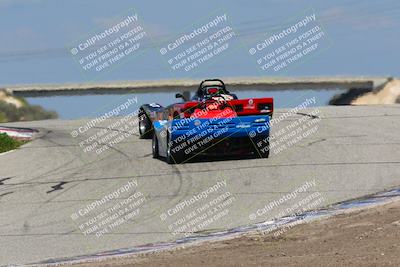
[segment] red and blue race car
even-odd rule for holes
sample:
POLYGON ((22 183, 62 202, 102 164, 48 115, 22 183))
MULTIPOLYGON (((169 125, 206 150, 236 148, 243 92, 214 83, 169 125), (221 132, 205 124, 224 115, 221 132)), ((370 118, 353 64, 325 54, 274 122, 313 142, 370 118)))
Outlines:
POLYGON ((156 103, 142 105, 139 111, 139 130, 140 138, 152 138, 152 153, 154 158, 164 157, 169 164, 181 163, 199 155, 221 156, 232 155, 251 155, 264 158, 269 157, 269 143, 270 119, 273 114, 273 98, 260 98, 238 99, 236 95, 229 92, 221 79, 209 79, 201 82, 195 94, 191 100, 186 99, 180 94, 176 94, 176 98, 182 98, 182 102, 163 107, 156 103))

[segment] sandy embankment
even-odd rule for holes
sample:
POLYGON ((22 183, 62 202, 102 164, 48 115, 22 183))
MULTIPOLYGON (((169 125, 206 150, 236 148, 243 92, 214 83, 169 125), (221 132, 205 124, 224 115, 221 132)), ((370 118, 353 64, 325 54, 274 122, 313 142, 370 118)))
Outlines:
POLYGON ((17 107, 18 108, 22 107, 25 104, 22 101, 17 98, 13 97, 10 93, 6 92, 6 90, 0 90, 0 101, 3 101, 9 104, 11 104, 17 107))
POLYGON ((391 80, 383 86, 383 88, 375 92, 370 92, 363 95, 357 98, 350 103, 353 105, 359 105, 382 104, 391 104, 400 103, 400 80, 391 80))

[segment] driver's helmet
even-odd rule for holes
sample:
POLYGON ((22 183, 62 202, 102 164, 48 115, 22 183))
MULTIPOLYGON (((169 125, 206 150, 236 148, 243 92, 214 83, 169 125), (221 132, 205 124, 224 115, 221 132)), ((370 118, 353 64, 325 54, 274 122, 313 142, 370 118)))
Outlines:
POLYGON ((208 87, 207 90, 207 94, 210 95, 216 95, 221 93, 221 88, 217 87, 208 87))

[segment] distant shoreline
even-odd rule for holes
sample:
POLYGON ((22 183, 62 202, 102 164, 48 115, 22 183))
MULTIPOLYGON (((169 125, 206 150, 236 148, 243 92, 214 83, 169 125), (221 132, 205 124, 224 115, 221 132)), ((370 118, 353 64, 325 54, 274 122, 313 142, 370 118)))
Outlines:
MULTIPOLYGON (((0 88, 8 91, 14 94, 24 96, 29 96, 37 94, 45 94, 49 95, 58 94, 73 94, 122 93, 130 91, 153 92, 183 91, 181 90, 192 91, 197 87, 202 79, 182 79, 179 80, 120 81, 108 82, 84 83, 50 84, 17 85, 1 86, 0 88)), ((371 89, 387 81, 388 77, 359 76, 353 77, 328 76, 326 77, 272 77, 222 78, 229 88, 234 88, 238 90, 251 86, 256 90, 290 90, 313 89, 348 89, 352 88, 363 89, 371 89)))

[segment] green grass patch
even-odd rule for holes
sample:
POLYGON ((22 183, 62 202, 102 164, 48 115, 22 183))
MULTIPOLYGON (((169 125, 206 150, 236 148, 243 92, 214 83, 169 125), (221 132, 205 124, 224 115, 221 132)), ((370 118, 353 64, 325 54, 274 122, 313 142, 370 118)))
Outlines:
POLYGON ((26 141, 24 141, 16 140, 10 137, 5 133, 0 133, 0 153, 1 153, 15 149, 26 143, 28 142, 26 141))

